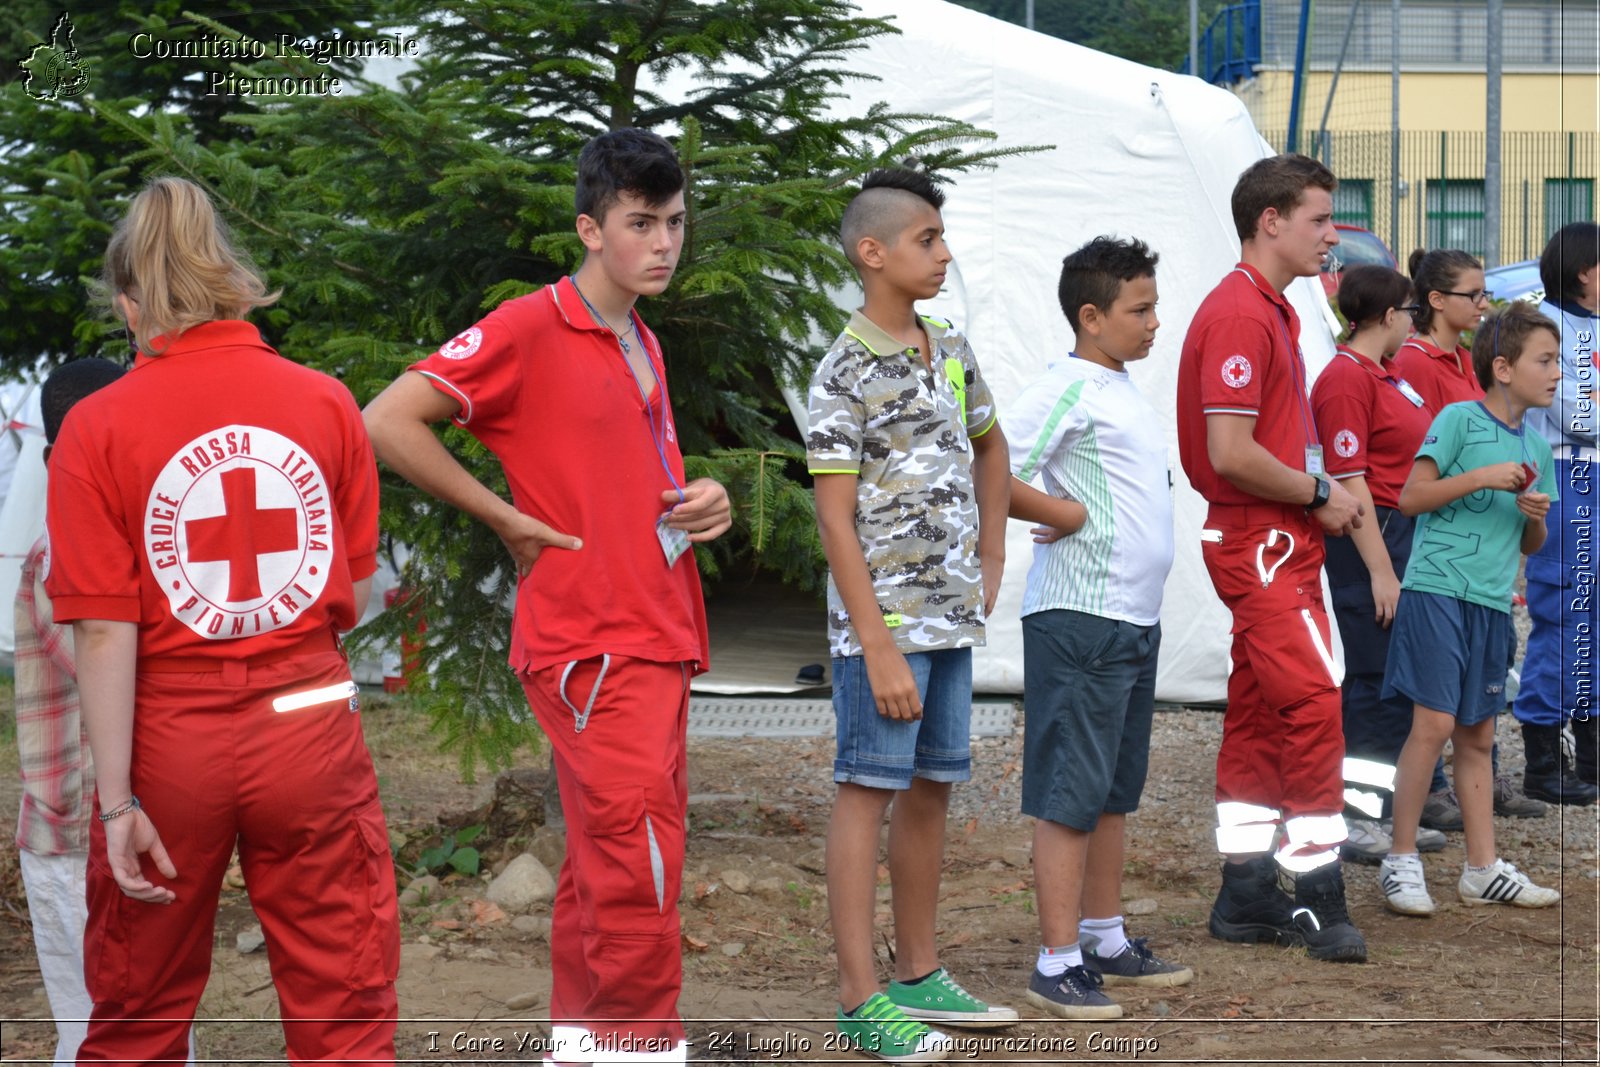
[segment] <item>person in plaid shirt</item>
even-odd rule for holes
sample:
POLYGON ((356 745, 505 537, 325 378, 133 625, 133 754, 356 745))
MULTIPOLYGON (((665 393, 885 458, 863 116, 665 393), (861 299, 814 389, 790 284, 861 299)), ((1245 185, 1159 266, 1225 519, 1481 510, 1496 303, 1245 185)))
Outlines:
MULTIPOLYGON (((41 973, 57 1029, 56 1064, 73 1064, 93 1006, 84 982, 83 937, 86 918, 85 882, 94 778, 87 737, 80 717, 71 625, 57 624, 43 582, 48 569, 48 539, 41 535, 24 558, 15 603, 15 699, 19 760, 23 789, 16 839, 41 973)), ((104 359, 81 359, 61 366, 48 377, 42 391, 47 460, 66 412, 78 400, 122 377, 123 369, 104 359)))

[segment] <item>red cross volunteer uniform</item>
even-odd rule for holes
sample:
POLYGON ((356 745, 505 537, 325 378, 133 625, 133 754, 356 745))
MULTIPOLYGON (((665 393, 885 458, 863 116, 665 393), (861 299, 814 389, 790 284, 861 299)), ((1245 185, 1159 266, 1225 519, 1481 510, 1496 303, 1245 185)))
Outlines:
POLYGON ((1399 348, 1393 359, 1395 373, 1410 383, 1421 394, 1430 416, 1436 416, 1447 404, 1482 399, 1484 393, 1473 368, 1471 353, 1465 346, 1459 346, 1452 352, 1446 352, 1425 336, 1412 336, 1399 348))
POLYGON ((129 375, 80 402, 66 419, 51 462, 47 516, 53 553, 46 583, 59 619, 136 622, 139 635, 130 783, 178 869, 169 881, 145 858, 144 875, 177 895, 169 906, 125 898, 108 868, 103 826, 92 824, 85 978, 96 1006, 80 1060, 185 1060, 189 1026, 209 974, 217 896, 235 846, 268 949, 290 1061, 393 1062, 399 941, 394 874, 375 775, 362 738, 356 691, 336 634, 359 621, 352 585, 374 573, 378 533, 376 464, 356 405, 344 385, 280 357, 247 321, 217 320, 186 329, 156 357, 141 355, 129 375))
POLYGON ((1233 616, 1232 672, 1217 771, 1218 846, 1225 855, 1268 852, 1280 821, 1287 839, 1276 855, 1282 867, 1301 874, 1337 862, 1344 837, 1340 696, 1321 591, 1324 534, 1304 505, 1274 502, 1246 493, 1214 471, 1208 454, 1206 418, 1216 413, 1254 418, 1254 440, 1288 467, 1321 475, 1323 462, 1307 396, 1306 370, 1298 347, 1299 321, 1290 304, 1253 266, 1241 263, 1202 302, 1183 342, 1177 391, 1180 459, 1193 486, 1210 502, 1201 551, 1216 591, 1233 616))
POLYGON ((684 1062, 685 1049, 677 1005, 682 979, 678 904, 685 842, 687 681, 709 662, 701 585, 692 552, 670 553, 658 531, 664 492, 686 485, 659 344, 634 311, 632 342, 645 345, 654 380, 635 379, 619 338, 593 317, 570 278, 502 306, 412 367, 461 406, 455 419, 501 459, 517 509, 582 542, 581 550, 544 549, 518 587, 510 665, 519 672, 532 709, 552 749, 568 830, 552 923, 552 1034, 559 1062, 684 1062))

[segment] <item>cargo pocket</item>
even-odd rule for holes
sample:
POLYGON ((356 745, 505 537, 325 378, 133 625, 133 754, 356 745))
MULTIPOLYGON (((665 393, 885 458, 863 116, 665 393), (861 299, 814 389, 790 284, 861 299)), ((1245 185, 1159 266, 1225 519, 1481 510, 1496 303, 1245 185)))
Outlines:
POLYGON ((585 905, 587 925, 613 933, 654 933, 664 908, 665 871, 662 856, 646 811, 645 790, 639 786, 590 792, 583 797, 585 846, 595 862, 585 873, 589 876, 585 905))
POLYGON ((354 915, 354 942, 350 947, 351 969, 346 985, 353 990, 380 989, 392 984, 397 977, 400 951, 396 880, 380 801, 376 798, 356 814, 355 854, 351 866, 354 873, 350 890, 350 902, 354 915))
POLYGON ((84 972, 86 989, 95 1003, 125 1004, 130 986, 131 944, 130 906, 139 906, 123 894, 117 884, 106 859, 104 844, 90 850, 86 893, 88 916, 84 940, 84 972))

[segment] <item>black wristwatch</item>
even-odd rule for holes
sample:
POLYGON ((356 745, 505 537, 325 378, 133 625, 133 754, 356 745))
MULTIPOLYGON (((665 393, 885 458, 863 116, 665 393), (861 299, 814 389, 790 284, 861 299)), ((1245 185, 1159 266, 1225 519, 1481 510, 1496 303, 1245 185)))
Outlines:
POLYGON ((1313 499, 1307 506, 1307 511, 1314 511, 1328 503, 1331 493, 1331 483, 1328 479, 1314 476, 1314 483, 1315 487, 1313 499))

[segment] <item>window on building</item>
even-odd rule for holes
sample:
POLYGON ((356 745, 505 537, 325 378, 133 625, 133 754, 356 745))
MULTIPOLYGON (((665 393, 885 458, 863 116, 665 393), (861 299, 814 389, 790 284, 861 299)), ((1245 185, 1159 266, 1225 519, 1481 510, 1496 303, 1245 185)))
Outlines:
POLYGON ((1372 191, 1373 183, 1371 179, 1341 179, 1333 194, 1333 221, 1370 229, 1372 225, 1372 191))
POLYGON ((1431 179, 1426 185, 1426 246, 1430 249, 1461 249, 1481 258, 1485 254, 1486 241, 1484 184, 1481 180, 1431 179))
POLYGON ((1594 179, 1546 179, 1544 183, 1544 217, 1546 234, 1552 234, 1561 227, 1572 222, 1594 220, 1594 179))

